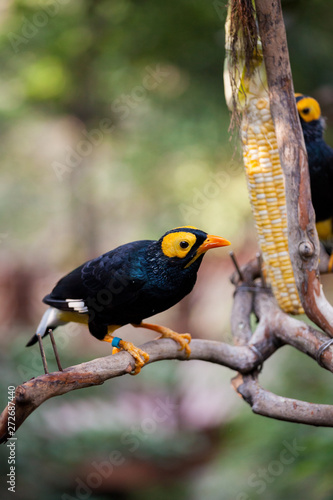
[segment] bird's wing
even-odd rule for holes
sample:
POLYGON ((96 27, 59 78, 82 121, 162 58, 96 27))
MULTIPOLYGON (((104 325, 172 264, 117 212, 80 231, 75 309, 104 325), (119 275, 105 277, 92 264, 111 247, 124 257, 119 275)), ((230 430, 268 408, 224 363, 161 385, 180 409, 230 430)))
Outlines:
POLYGON ((42 300, 47 304, 62 310, 70 310, 82 313, 86 313, 92 300, 97 300, 103 305, 108 302, 108 298, 112 297, 112 306, 117 307, 126 302, 131 303, 140 291, 146 282, 146 275, 144 267, 144 251, 147 245, 148 241, 139 241, 124 245, 83 264, 60 280, 50 294, 42 300))

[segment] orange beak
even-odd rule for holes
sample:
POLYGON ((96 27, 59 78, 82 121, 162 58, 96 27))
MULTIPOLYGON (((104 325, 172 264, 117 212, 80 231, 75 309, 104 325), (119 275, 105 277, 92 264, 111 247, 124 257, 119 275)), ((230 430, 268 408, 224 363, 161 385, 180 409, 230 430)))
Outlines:
POLYGON ((213 235, 207 235, 207 237, 205 241, 201 244, 197 251, 195 257, 184 267, 187 268, 201 255, 210 249, 220 247, 231 245, 229 241, 221 237, 213 235))
POLYGON ((231 245, 229 241, 221 237, 213 235, 207 235, 207 237, 203 244, 198 248, 197 253, 197 254, 201 254, 213 248, 228 246, 231 245))

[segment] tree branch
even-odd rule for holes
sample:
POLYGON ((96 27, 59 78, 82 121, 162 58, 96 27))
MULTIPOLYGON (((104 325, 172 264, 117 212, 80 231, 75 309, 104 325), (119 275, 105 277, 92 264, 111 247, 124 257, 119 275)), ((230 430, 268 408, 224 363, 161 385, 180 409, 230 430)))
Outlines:
POLYGON ((253 307, 253 293, 248 290, 248 286, 241 284, 236 290, 233 303, 231 318, 231 329, 235 345, 245 345, 251 340, 252 332, 250 322, 250 317, 253 307))
MULTIPOLYGON (((194 339, 191 343, 191 355, 189 359, 198 359, 219 364, 240 372, 243 376, 254 371, 284 343, 289 344, 315 359, 319 348, 329 337, 302 322, 283 313, 277 306, 273 297, 260 287, 252 283, 251 291, 241 292, 243 284, 239 285, 236 295, 239 307, 238 314, 238 326, 244 324, 244 335, 242 339, 238 338, 238 342, 246 344, 233 346, 222 342, 194 339), (254 294, 253 309, 259 320, 256 330, 251 337, 250 325, 248 316, 250 310, 248 293, 254 294)), ((55 372, 34 378, 17 387, 14 400, 16 412, 15 419, 15 431, 19 428, 29 415, 48 399, 75 390, 91 386, 103 384, 106 380, 130 373, 134 368, 134 361, 128 352, 121 352, 115 355, 100 358, 68 368, 61 372, 55 372)), ((150 358, 149 363, 167 359, 186 360, 185 353, 178 350, 177 344, 168 338, 145 343, 141 348, 149 354, 150 358)), ((6 441, 11 434, 8 431, 8 406, 0 415, 0 442, 6 441)), ((333 372, 333 347, 329 347, 323 353, 321 360, 322 366, 333 372)), ((311 408, 309 407, 309 422, 303 416, 303 423, 312 423, 311 408)), ((327 419, 325 426, 331 425, 331 420, 327 419)), ((287 421, 289 413, 285 413, 287 421)))
POLYGON ((331 338, 323 332, 319 331, 297 319, 284 313, 277 305, 272 297, 261 293, 256 295, 254 305, 255 312, 262 322, 263 318, 270 326, 270 330, 272 335, 281 342, 288 344, 294 347, 305 354, 311 357, 318 362, 320 361, 320 365, 333 373, 333 347, 326 348, 318 360, 318 352, 321 346, 331 338))
POLYGON ((288 222, 289 250, 295 278, 302 305, 308 317, 328 334, 333 337, 333 308, 326 299, 319 281, 318 265, 319 257, 319 242, 315 224, 315 215, 311 201, 311 197, 307 156, 304 140, 296 107, 292 78, 289 60, 287 41, 280 0, 269 1, 263 0, 255 0, 258 23, 261 40, 269 90, 270 106, 275 128, 281 164, 284 172, 288 222))
MULTIPOLYGON (((75 390, 91 386, 100 385, 109 379, 130 373, 134 368, 134 360, 128 352, 121 352, 115 355, 108 356, 70 367, 61 372, 54 372, 50 374, 45 374, 32 379, 18 386, 15 393, 15 430, 17 430, 30 414, 39 407, 42 403, 51 398, 75 390)), ((248 346, 234 346, 221 342, 194 339, 191 343, 191 354, 190 359, 198 359, 219 364, 244 373, 248 373, 261 363, 261 358, 248 346)), ((169 339, 163 339, 156 341, 151 341, 140 347, 150 355, 149 363, 169 359, 187 360, 184 351, 179 351, 176 343, 169 339)), ((0 443, 8 440, 8 406, 0 416, 0 443)), ((263 338, 258 344, 258 348, 266 360, 274 351, 270 342, 263 338)))
MULTIPOLYGON (((333 372, 332 351, 330 347, 324 350, 319 360, 318 353, 320 348, 330 337, 306 324, 284 313, 278 306, 273 296, 251 281, 251 273, 254 278, 258 273, 252 262, 241 268, 241 273, 248 278, 246 289, 251 291, 242 292, 244 285, 234 274, 231 279, 236 285, 236 289, 234 305, 234 317, 232 323, 235 327, 233 331, 235 343, 243 345, 248 343, 251 338, 252 345, 257 346, 257 341, 266 337, 270 338, 273 345, 277 348, 278 344, 289 344, 318 361, 324 367, 333 372), (259 321, 253 336, 250 327, 250 314, 253 310, 259 321), (253 299, 248 299, 248 293, 253 294, 253 299), (235 307, 236 301, 238 308, 235 307)), ((232 386, 251 407, 253 412, 270 418, 311 425, 333 427, 333 406, 309 403, 276 395, 262 388, 258 382, 258 371, 254 370, 252 374, 246 375, 239 373, 232 381, 232 386)))
POLYGON ((317 426, 333 427, 333 406, 322 404, 315 404, 294 399, 282 397, 263 389, 259 384, 255 374, 245 376, 240 374, 232 380, 232 384, 235 389, 251 407, 253 412, 260 415, 280 420, 317 426))

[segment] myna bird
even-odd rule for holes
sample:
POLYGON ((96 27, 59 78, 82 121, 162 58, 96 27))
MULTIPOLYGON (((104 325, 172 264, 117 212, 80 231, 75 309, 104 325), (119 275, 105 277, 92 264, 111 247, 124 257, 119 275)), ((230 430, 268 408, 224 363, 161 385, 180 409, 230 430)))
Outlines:
POLYGON ((321 115, 321 110, 318 102, 311 97, 301 94, 295 94, 296 100, 296 104, 302 126, 305 144, 308 155, 312 202, 316 217, 316 225, 319 237, 330 254, 332 251, 332 239, 333 231, 332 227, 333 207, 333 149, 325 142, 324 137, 325 122, 321 115))
MULTIPOLYGON (((191 226, 186 226, 173 229, 164 234, 158 241, 145 240, 128 243, 83 264, 61 279, 43 301, 50 306, 44 314, 35 334, 27 344, 28 347, 39 341, 43 357, 41 338, 50 333, 54 348, 53 329, 68 322, 86 323, 91 334, 98 339, 111 343, 114 348, 125 350, 133 356, 136 364, 134 373, 138 373, 149 358, 148 354, 129 342, 113 336, 114 331, 127 324, 156 331, 162 337, 167 337, 176 341, 189 357, 191 335, 177 333, 165 327, 148 323, 143 323, 143 319, 168 309, 177 303, 193 289, 204 254, 210 249, 230 245, 229 241, 221 237, 212 235, 191 226)), ((45 372, 47 368, 44 362, 45 372)))
POLYGON ((332 251, 333 247, 333 148, 326 144, 324 137, 325 122, 321 115, 321 111, 319 103, 313 98, 302 94, 295 94, 297 107, 303 131, 304 138, 308 156, 309 169, 312 201, 316 217, 316 226, 319 237, 328 252, 331 256, 329 264, 329 270, 332 271, 333 261, 332 251))

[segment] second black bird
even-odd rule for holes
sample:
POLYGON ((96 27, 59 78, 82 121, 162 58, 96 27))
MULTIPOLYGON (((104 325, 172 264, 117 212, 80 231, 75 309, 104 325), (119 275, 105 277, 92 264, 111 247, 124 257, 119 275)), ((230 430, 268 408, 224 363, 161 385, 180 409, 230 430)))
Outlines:
MULTIPOLYGON (((316 225, 319 237, 328 252, 331 256, 333 245, 333 149, 325 142, 324 137, 325 122, 321 115, 321 110, 319 104, 314 98, 301 94, 295 94, 296 98, 296 103, 302 127, 308 158, 312 201, 316 217, 316 225)), ((333 258, 330 259, 330 271, 333 265, 333 258)))

